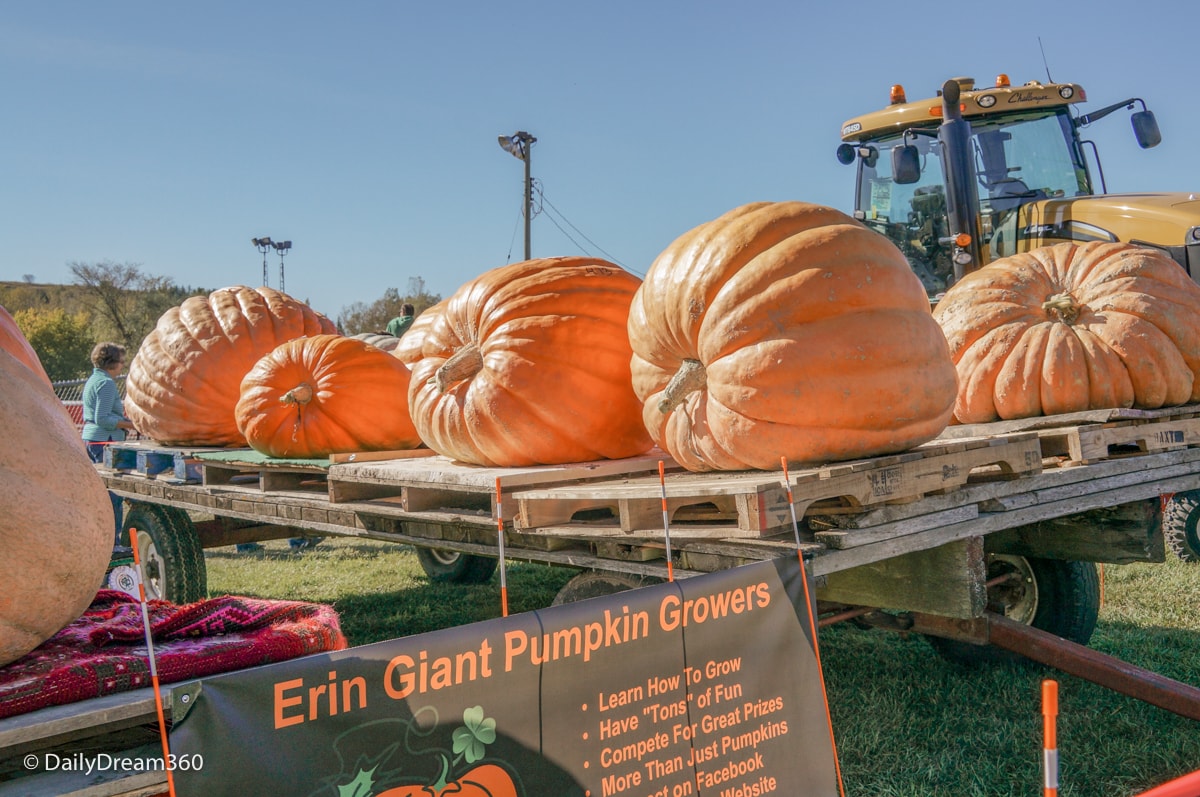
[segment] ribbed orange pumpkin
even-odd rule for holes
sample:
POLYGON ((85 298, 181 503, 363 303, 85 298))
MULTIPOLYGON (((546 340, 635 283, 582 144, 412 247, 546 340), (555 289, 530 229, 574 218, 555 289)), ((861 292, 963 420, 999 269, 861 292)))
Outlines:
POLYGON ((1200 289, 1170 257, 1155 250, 1122 243, 1060 243, 1000 259, 965 277, 949 289, 934 311, 946 335, 960 377, 955 417, 964 424, 1117 407, 1157 408, 1200 401, 1200 289))
POLYGON ((129 367, 124 408, 139 432, 164 444, 206 446, 245 446, 245 437, 238 430, 234 410, 240 396, 241 381, 260 359, 284 342, 305 336, 336 333, 333 322, 300 302, 270 287, 252 288, 237 286, 216 290, 206 297, 192 297, 161 315, 154 330, 144 340, 129 367))
POLYGON ((629 334, 634 351, 632 372, 635 390, 644 403, 643 416, 657 443, 692 471, 779 468, 780 457, 805 462, 837 460, 902 451, 937 436, 948 423, 955 395, 955 375, 945 340, 932 318, 924 289, 896 247, 855 220, 831 208, 800 202, 746 204, 688 232, 669 245, 653 263, 630 309, 629 334))
POLYGON ((24 655, 83 613, 102 582, 113 544, 113 508, 101 478, 89 460, 76 428, 55 393, 39 374, 5 350, 0 350, 0 383, 3 387, 0 420, 4 433, 0 440, 0 557, 6 571, 0 581, 0 667, 24 655))
POLYGON ((238 428, 253 449, 273 457, 321 457, 336 453, 417 448, 421 441, 409 416, 407 400, 410 378, 409 368, 394 356, 361 340, 335 335, 319 335, 286 342, 258 361, 241 383, 241 396, 235 411, 238 428))
POLYGON ((0 349, 7 351, 37 374, 50 386, 51 381, 40 361, 39 357, 17 325, 14 319, 4 307, 0 305, 0 349))
POLYGON ((409 400, 411 414, 422 439, 434 451, 464 462, 492 466, 554 464, 627 457, 646 452, 652 444, 640 421, 640 406, 630 384, 630 346, 625 331, 630 301, 640 280, 610 262, 584 257, 563 257, 526 261, 497 268, 460 287, 438 311, 430 307, 415 324, 428 315, 419 359, 414 360, 409 400))

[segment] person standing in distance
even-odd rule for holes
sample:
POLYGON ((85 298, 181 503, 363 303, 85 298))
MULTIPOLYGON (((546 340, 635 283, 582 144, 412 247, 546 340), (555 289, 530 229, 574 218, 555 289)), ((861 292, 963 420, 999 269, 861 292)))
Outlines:
MULTIPOLYGON (((133 430, 134 426, 124 415, 123 406, 115 379, 125 367, 125 348, 113 342, 100 342, 91 351, 92 372, 84 386, 82 398, 84 423, 82 433, 89 457, 93 463, 102 463, 105 444, 125 440, 127 430, 133 430)), ((110 491, 115 521, 114 550, 119 546, 123 516, 122 499, 110 491)))
POLYGON ((400 315, 394 318, 388 323, 386 328, 387 334, 398 338, 402 336, 413 323, 415 314, 415 307, 410 303, 404 303, 401 307, 400 315))

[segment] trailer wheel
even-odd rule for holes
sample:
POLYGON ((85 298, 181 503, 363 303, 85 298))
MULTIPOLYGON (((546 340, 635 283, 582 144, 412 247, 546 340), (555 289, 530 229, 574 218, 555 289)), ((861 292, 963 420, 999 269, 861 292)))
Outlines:
POLYGON ((1175 494, 1169 502, 1163 518, 1163 527, 1166 544, 1184 562, 1200 562, 1200 491, 1188 491, 1175 494))
POLYGON ((123 537, 132 538, 132 530, 136 530, 136 541, 130 538, 130 545, 137 544, 147 599, 159 599, 178 604, 186 604, 205 598, 207 593, 207 577, 203 550, 196 530, 187 513, 177 508, 141 502, 131 502, 125 515, 123 537))
MULTIPOLYGON (((1099 577, 1094 563, 994 554, 988 554, 988 581, 993 582, 1007 575, 1007 580, 996 583, 988 589, 988 608, 1017 622, 1032 626, 1079 644, 1087 644, 1095 628, 1099 612, 1099 577)), ((977 645, 957 640, 928 636, 929 642, 942 657, 957 663, 970 665, 991 662, 1012 662, 1025 661, 1018 654, 990 645, 977 645)))
POLYGON ((495 571, 498 565, 496 558, 473 555, 449 550, 419 547, 416 551, 418 559, 424 571, 431 581, 442 583, 477 584, 487 582, 495 571))
POLYGON ((604 596, 661 582, 661 578, 641 577, 624 573, 589 570, 582 572, 571 579, 555 596, 552 605, 561 605, 600 596, 604 596))

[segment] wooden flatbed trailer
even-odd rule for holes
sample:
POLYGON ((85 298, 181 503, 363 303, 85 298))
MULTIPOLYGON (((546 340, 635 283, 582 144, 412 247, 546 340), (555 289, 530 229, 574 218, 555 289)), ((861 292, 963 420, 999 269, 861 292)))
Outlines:
MULTIPOLYGON (((674 575, 681 578, 798 552, 796 540, 816 581, 823 622, 854 616, 875 625, 924 633, 944 656, 966 658, 1007 648, 1200 720, 1200 691, 1083 650, 1099 612, 1095 564, 1165 561, 1164 507, 1170 536, 1184 546, 1194 542, 1200 493, 1200 405, 1160 411, 1111 410, 950 429, 941 438, 903 454, 814 467, 766 472, 695 474, 682 472, 657 453, 629 460, 534 468, 478 468, 415 452, 338 456, 322 462, 269 460, 249 451, 174 449, 137 441, 112 447, 101 472, 108 488, 126 499, 126 528, 137 528, 150 591, 177 603, 204 597, 204 549, 241 542, 311 535, 363 538, 414 545, 428 574, 440 581, 477 582, 492 577, 498 548, 497 506, 504 521, 506 557, 581 570, 563 590, 562 601, 583 598, 666 576, 665 493, 674 575), (668 473, 658 479, 660 458, 668 473)), ((90 735, 98 737, 152 721, 152 698, 143 690, 0 721, 0 751, 45 750, 90 735)), ((93 797, 141 797, 162 789, 161 777, 51 787, 49 792, 93 797)), ((23 781, 0 781, 0 796, 29 793, 23 781)))

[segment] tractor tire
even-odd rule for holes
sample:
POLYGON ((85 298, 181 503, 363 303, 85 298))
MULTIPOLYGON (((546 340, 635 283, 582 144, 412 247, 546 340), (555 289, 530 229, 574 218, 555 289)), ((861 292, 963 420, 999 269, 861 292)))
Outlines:
POLYGON ((147 600, 158 599, 177 604, 188 604, 207 597, 207 578, 204 554, 196 529, 187 513, 177 508, 135 501, 129 503, 123 525, 122 537, 138 547, 143 582, 147 600))
POLYGON ((437 583, 480 584, 488 581, 498 566, 498 559, 442 549, 419 547, 416 552, 420 565, 430 580, 437 583))
POLYGON ((1175 494, 1171 499, 1163 516, 1163 528, 1166 545, 1181 560, 1187 562, 1200 562, 1200 491, 1188 491, 1175 494))
MULTIPOLYGON (((988 561, 988 581, 1009 573, 1014 578, 1009 582, 988 589, 989 610, 1003 614, 1011 620, 1031 626, 1079 644, 1087 644, 1095 629, 1100 607, 1098 573, 1094 563, 994 554, 990 554, 988 561)), ((990 645, 978 645, 958 640, 926 636, 931 645, 946 660, 965 665, 1026 661, 1019 654, 990 645)))
POLYGON ((661 579, 637 576, 623 573, 590 570, 579 573, 562 587, 553 600, 552 605, 561 605, 591 598, 604 596, 657 583, 661 583, 661 579))

